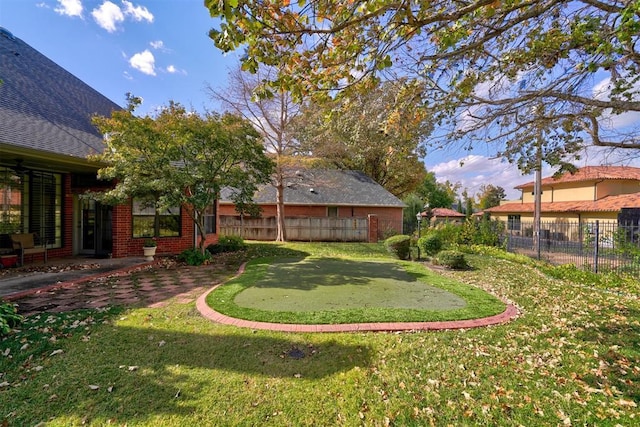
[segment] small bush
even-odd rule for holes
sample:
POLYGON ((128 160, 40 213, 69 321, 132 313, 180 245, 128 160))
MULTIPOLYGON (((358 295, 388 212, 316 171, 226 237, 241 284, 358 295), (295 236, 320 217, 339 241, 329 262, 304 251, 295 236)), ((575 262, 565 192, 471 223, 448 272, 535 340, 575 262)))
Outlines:
POLYGON ((417 245, 422 252, 427 255, 433 255, 437 253, 442 249, 443 243, 441 238, 439 234, 433 232, 429 234, 418 239, 417 245))
POLYGON ((8 335, 12 329, 18 325, 23 321, 23 317, 17 313, 17 306, 14 304, 8 302, 0 301, 0 336, 8 335))
POLYGON ((242 237, 238 236, 220 236, 218 242, 214 244, 209 245, 207 248, 210 254, 215 254, 229 252, 234 252, 242 250, 246 250, 247 246, 242 237))
POLYGON ((389 238, 384 241, 384 245, 387 251, 396 257, 403 260, 408 259, 410 252, 411 237, 406 235, 397 235, 389 238))
POLYGON ((446 250, 438 253, 435 257, 435 262, 439 265, 449 268, 454 269, 463 269, 468 268, 468 265, 464 255, 462 252, 451 250, 446 250))
POLYGON ((187 263, 188 265, 197 266, 201 265, 211 260, 211 255, 207 249, 204 254, 197 248, 192 248, 183 251, 177 256, 178 260, 187 263))

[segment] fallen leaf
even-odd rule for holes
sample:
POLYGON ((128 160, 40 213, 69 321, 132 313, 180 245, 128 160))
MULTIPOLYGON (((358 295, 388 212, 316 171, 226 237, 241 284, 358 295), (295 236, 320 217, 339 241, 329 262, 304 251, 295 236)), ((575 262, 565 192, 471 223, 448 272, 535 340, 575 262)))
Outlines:
POLYGON ((65 352, 61 349, 56 349, 58 350, 54 350, 50 355, 51 356, 57 355, 62 353, 65 352))
POLYGON ((637 405, 634 401, 622 399, 620 399, 616 402, 619 406, 628 407, 633 407, 633 408, 637 407, 637 405))
POLYGON ((100 387, 97 385, 89 385, 88 387, 92 390, 98 390, 100 387))

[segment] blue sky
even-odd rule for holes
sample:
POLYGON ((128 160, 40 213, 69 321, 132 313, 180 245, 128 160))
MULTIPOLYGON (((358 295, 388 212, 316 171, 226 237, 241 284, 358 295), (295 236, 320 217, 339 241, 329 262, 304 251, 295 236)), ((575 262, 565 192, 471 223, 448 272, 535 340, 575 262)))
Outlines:
MULTIPOLYGON (((172 100, 199 111, 219 108, 204 91, 206 86, 225 87, 228 69, 237 66, 239 53, 222 54, 208 37, 208 31, 217 24, 209 15, 201 0, 109 0, 0 0, 0 25, 118 104, 125 106, 125 93, 130 92, 144 100, 139 112, 143 114, 150 113, 172 100)), ((512 165, 491 158, 494 153, 487 150, 469 153, 464 151, 431 151, 425 161, 428 170, 435 172, 437 179, 443 181, 459 182, 474 195, 484 183, 504 187, 509 198, 519 198, 519 191, 512 190, 514 186, 533 180, 533 176, 524 176, 512 165)), ((591 150, 580 165, 600 165, 604 159, 600 150, 591 150)), ((552 172, 545 170, 543 176, 552 172)))

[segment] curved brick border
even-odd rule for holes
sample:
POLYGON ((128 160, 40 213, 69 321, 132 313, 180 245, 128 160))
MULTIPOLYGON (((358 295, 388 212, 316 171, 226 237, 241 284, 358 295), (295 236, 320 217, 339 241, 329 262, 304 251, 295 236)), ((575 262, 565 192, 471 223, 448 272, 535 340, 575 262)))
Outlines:
MULTIPOLYGON (((316 325, 298 324, 283 324, 243 320, 224 315, 214 310, 206 304, 206 296, 222 284, 218 284, 199 297, 196 302, 197 309, 205 318, 218 323, 260 330, 266 330, 288 332, 346 332, 369 331, 396 331, 429 330, 464 329, 480 327, 505 323, 510 321, 517 317, 519 313, 514 304, 506 302, 507 306, 504 312, 493 316, 477 319, 428 322, 401 322, 334 324, 320 324, 316 325)), ((242 264, 234 277, 238 276, 244 272, 246 264, 242 264)))

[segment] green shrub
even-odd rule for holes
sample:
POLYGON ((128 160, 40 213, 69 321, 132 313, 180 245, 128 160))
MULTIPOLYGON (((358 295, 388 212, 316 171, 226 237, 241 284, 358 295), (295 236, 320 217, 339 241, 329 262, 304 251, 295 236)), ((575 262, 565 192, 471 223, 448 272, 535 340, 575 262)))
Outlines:
POLYGON ((204 264, 212 259, 211 255, 207 249, 204 254, 197 248, 192 248, 183 251, 177 257, 179 261, 183 261, 189 265, 196 266, 204 264))
POLYGON ((238 236, 220 236, 218 242, 210 245, 207 248, 210 254, 215 254, 229 252, 234 252, 242 250, 246 250, 247 246, 242 237, 238 236))
POLYGON ((411 237, 406 235, 397 235, 389 238, 384 241, 384 245, 388 252, 398 258, 403 260, 408 259, 410 253, 411 237))
POLYGON ((9 302, 0 301, 0 336, 8 335, 12 328, 16 327, 18 325, 23 321, 23 317, 17 313, 17 306, 9 302))
POLYGON ((439 265, 453 269, 463 269, 468 268, 468 264, 463 253, 458 251, 450 250, 446 250, 438 253, 435 257, 435 262, 439 265))
POLYGON ((462 229, 462 225, 458 223, 449 222, 445 223, 440 223, 436 225, 436 230, 442 241, 444 247, 448 246, 458 244, 460 237, 459 237, 462 229))
POLYGON ((441 238, 439 234, 435 232, 432 232, 418 239, 417 245, 422 252, 427 255, 433 255, 437 253, 442 249, 443 243, 441 238))

